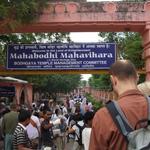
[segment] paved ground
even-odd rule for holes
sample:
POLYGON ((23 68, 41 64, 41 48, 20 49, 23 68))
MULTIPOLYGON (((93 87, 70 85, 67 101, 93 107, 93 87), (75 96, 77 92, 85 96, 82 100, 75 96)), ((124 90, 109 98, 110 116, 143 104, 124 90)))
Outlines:
MULTIPOLYGON (((72 150, 72 148, 73 142, 68 142, 70 143, 66 143, 65 146, 64 150, 72 150)), ((4 150, 3 145, 3 141, 0 141, 0 150, 4 150)), ((61 149, 56 149, 59 150, 63 150, 61 149)))

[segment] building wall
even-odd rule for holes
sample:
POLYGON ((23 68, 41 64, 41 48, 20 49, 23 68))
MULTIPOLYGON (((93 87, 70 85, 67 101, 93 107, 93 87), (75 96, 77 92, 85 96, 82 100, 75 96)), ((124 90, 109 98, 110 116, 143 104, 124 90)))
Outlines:
POLYGON ((20 105, 21 103, 21 96, 23 91, 24 93, 24 104, 28 105, 26 106, 31 106, 32 102, 32 96, 33 94, 32 85, 28 83, 23 84, 25 83, 11 82, 0 82, 0 86, 14 86, 15 88, 15 98, 14 100, 16 104, 20 105))
POLYGON ((92 95, 95 99, 95 100, 100 101, 104 103, 108 101, 109 100, 116 100, 117 98, 113 91, 103 90, 97 89, 93 89, 90 87, 85 87, 82 89, 86 92, 84 93, 88 93, 92 95))

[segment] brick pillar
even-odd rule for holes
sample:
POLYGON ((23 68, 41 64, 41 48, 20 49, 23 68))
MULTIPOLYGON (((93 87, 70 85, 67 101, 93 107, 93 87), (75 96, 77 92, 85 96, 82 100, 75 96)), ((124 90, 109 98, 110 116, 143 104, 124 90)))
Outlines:
POLYGON ((145 62, 146 76, 146 81, 150 81, 150 22, 148 22, 147 21, 145 30, 142 35, 143 39, 144 54, 143 57, 144 55, 145 62))

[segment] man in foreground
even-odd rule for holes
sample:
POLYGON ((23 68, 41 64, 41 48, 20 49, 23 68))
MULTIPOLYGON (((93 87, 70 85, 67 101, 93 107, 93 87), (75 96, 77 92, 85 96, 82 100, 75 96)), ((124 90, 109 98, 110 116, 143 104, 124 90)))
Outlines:
MULTIPOLYGON (((137 88, 138 75, 137 74, 134 66, 130 61, 124 60, 118 60, 111 66, 110 70, 111 76, 110 76, 114 92, 117 94, 118 98, 118 103, 126 117, 134 130, 135 127, 137 122, 148 117, 147 114, 147 102, 142 94, 137 88)), ((90 150, 126 150, 127 148, 127 143, 125 139, 113 121, 107 109, 105 107, 101 109, 96 113, 96 114, 93 121, 91 137, 90 142, 90 150)))

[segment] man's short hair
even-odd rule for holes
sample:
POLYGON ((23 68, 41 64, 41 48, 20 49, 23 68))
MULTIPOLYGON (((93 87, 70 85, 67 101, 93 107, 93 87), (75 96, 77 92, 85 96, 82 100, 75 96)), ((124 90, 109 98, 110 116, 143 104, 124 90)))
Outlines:
POLYGON ((122 80, 131 79, 129 78, 136 79, 137 79, 137 74, 136 69, 134 65, 131 61, 127 60, 117 60, 110 68, 110 74, 111 74, 117 77, 118 79, 122 80))
POLYGON ((15 103, 11 103, 10 105, 10 109, 16 109, 16 107, 17 107, 15 103))
POLYGON ((86 123, 87 125, 88 121, 92 120, 94 116, 94 112, 88 111, 90 112, 86 112, 84 115, 84 123, 86 123))
POLYGON ((28 110, 22 109, 21 108, 19 115, 18 116, 18 120, 19 122, 23 122, 27 120, 28 119, 30 119, 31 115, 31 114, 28 110))

